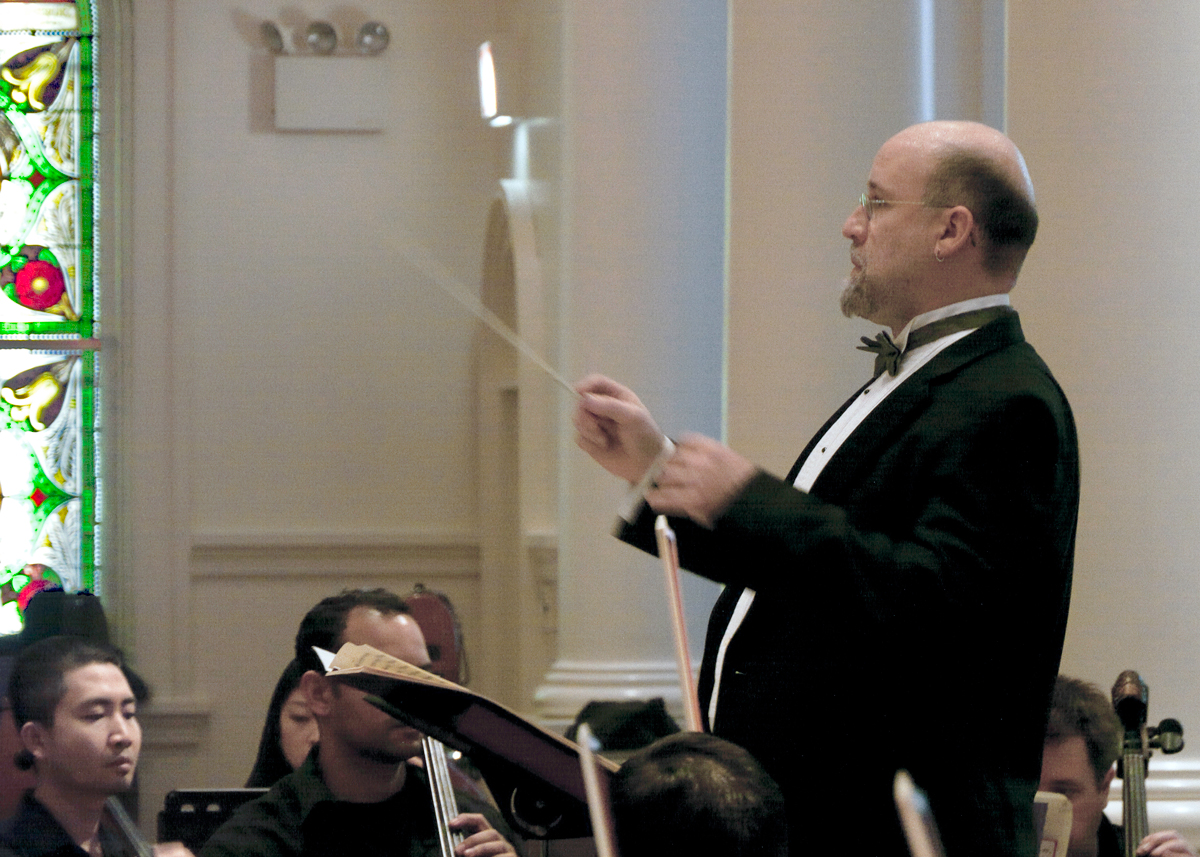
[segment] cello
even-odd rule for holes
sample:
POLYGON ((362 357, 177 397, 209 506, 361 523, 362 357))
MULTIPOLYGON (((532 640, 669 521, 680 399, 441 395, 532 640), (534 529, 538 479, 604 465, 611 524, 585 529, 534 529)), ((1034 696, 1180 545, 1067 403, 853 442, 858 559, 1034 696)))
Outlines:
POLYGON ((1135 857, 1137 846, 1148 833, 1146 797, 1146 780, 1148 761, 1153 749, 1159 749, 1165 754, 1172 754, 1184 749, 1183 728, 1178 720, 1168 718, 1161 721, 1157 727, 1147 725, 1147 715, 1149 688, 1136 671, 1126 670, 1119 675, 1112 689, 1112 703, 1123 729, 1123 739, 1117 774, 1122 780, 1124 843, 1124 857, 1135 857))
POLYGON ((450 828, 450 822, 458 816, 459 812, 443 744, 427 735, 421 739, 426 768, 429 778, 436 824, 439 838, 439 852, 442 857, 454 857, 455 847, 463 841, 464 836, 450 828))
POLYGON ((153 857, 153 846, 143 837, 125 808, 117 797, 109 796, 105 801, 101 822, 101 827, 109 832, 117 841, 121 849, 121 854, 127 857, 153 857))

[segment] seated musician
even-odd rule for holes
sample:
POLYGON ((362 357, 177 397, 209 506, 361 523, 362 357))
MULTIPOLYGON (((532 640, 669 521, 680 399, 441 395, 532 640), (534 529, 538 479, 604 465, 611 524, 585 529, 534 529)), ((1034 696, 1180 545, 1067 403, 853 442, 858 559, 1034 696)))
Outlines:
POLYGON ((777 784, 748 752, 733 743, 707 733, 681 732, 658 740, 633 754, 614 776, 610 785, 615 837, 621 857, 657 857, 668 854, 694 855, 717 854, 727 857, 785 857, 787 850, 787 827, 783 796, 777 784))
MULTIPOLYGON (((1120 857, 1125 850, 1122 829, 1111 823, 1104 814, 1111 783, 1115 774, 1115 763, 1121 754, 1124 730, 1109 698, 1099 687, 1061 674, 1056 681, 1047 725, 1039 790, 1064 794, 1072 803, 1073 820, 1068 857, 1120 857)), ((1195 849, 1173 830, 1148 834, 1138 846, 1137 854, 1155 857, 1196 857, 1195 849)))
MULTIPOLYGON (((35 786, 24 794, 15 816, 0 825, 0 857, 109 857, 129 853, 129 834, 121 835, 102 823, 108 798, 131 789, 141 746, 141 731, 136 712, 138 701, 118 651, 105 644, 73 636, 49 636, 22 649, 9 676, 8 699, 23 748, 17 755, 17 766, 35 771, 35 786)), ((190 851, 177 842, 153 848, 158 857, 190 855, 190 851)))
MULTIPOLYGON (((338 855, 405 857, 438 853, 438 832, 426 771, 407 761, 421 753, 421 734, 366 702, 364 692, 326 677, 312 646, 335 652, 346 642, 368 645, 421 668, 430 662, 423 634, 400 597, 383 589, 347 591, 323 600, 303 618, 296 640, 296 657, 309 665, 300 682, 319 728, 319 740, 301 767, 277 782, 267 794, 240 807, 204 844, 200 857, 276 857, 338 855)), ((511 834, 497 812, 464 794, 456 794, 461 814, 448 825, 465 836, 454 852, 472 857, 515 857, 511 834)))
POLYGON ((270 700, 254 765, 246 783, 246 788, 268 788, 283 777, 301 766, 318 739, 318 728, 299 683, 305 669, 302 663, 294 659, 288 664, 277 681, 270 700))

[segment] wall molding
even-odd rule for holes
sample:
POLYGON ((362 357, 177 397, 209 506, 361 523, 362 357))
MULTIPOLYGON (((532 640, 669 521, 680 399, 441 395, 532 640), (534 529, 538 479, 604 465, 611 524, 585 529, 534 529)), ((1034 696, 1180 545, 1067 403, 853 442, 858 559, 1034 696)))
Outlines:
MULTIPOLYGON (((1151 832, 1172 829, 1176 830, 1194 845, 1200 842, 1200 757, 1166 757, 1156 754, 1150 760, 1146 784, 1148 828, 1151 832)), ((1114 778, 1106 813, 1114 823, 1121 823, 1123 799, 1121 781, 1114 778)))
POLYGON ((143 728, 143 748, 197 748, 208 734, 212 717, 211 704, 193 699, 178 698, 174 699, 153 699, 145 708, 138 711, 138 719, 143 728))
POLYGON ((480 548, 477 540, 454 534, 408 534, 398 535, 358 534, 265 533, 261 534, 216 534, 194 537, 188 554, 191 578, 263 578, 329 576, 331 569, 337 568, 344 574, 369 576, 381 574, 414 576, 431 579, 478 578, 480 571, 480 548))

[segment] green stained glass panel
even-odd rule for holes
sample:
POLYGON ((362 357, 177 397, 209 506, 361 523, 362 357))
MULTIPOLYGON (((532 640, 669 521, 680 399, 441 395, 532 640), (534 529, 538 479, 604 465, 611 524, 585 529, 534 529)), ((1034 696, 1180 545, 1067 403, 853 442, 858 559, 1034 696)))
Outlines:
MULTIPOLYGON (((60 332, 91 336, 94 311, 90 264, 93 144, 91 108, 90 39, 78 34, 0 31, 0 294, 0 332, 60 332)), ((25 3, 0 3, 0 13, 25 3)))
POLYGON ((89 351, 60 353, 8 348, 0 350, 0 600, 0 634, 19 630, 19 595, 33 582, 25 597, 40 586, 40 579, 71 591, 93 588, 95 568, 96 483, 92 441, 97 427, 93 387, 97 355, 89 351))
POLYGON ((94 174, 96 165, 92 9, 89 3, 0 1, 0 634, 19 631, 24 603, 40 586, 53 585, 72 591, 97 588, 99 518, 97 467, 97 383, 99 315, 95 284, 94 174))

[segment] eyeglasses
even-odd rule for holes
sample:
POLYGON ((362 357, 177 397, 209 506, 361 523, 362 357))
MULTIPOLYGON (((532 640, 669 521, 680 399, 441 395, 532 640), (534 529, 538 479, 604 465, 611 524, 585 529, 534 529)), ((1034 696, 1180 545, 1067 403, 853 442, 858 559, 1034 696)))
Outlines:
POLYGON ((872 219, 875 212, 876 207, 890 205, 904 204, 913 205, 925 205, 925 203, 918 201, 909 201, 887 200, 874 199, 863 193, 860 197, 859 203, 863 208, 866 214, 868 221, 872 219))

